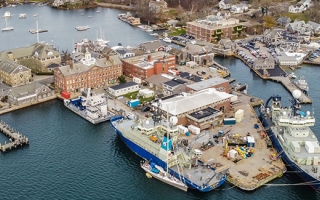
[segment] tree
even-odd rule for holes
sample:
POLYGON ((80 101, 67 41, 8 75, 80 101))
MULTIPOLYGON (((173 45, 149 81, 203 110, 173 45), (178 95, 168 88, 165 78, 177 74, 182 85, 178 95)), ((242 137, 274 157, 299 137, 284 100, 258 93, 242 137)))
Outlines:
POLYGON ((127 82, 125 76, 122 75, 118 77, 118 80, 120 84, 125 83, 127 82))
POLYGON ((274 17, 270 16, 265 16, 263 19, 264 24, 265 28, 272 29, 273 29, 273 27, 277 25, 277 23, 274 17))

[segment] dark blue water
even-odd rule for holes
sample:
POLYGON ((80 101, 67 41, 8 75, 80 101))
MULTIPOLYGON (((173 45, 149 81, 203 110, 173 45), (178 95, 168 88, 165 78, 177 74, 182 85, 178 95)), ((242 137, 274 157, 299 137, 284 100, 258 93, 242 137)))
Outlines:
MULTIPOLYGON (((62 101, 54 100, 43 104, 30 107, 0 116, 0 119, 11 125, 17 130, 29 137, 30 146, 5 154, 0 154, 0 177, 1 199, 157 199, 263 199, 267 200, 274 199, 320 199, 320 193, 314 191, 307 186, 266 186, 252 192, 246 192, 233 187, 227 183, 214 191, 207 193, 200 193, 196 191, 183 192, 153 179, 147 179, 144 172, 139 167, 140 158, 130 151, 112 129, 108 122, 97 125, 93 125, 63 107, 62 101)), ((92 28, 87 32, 75 32, 74 27, 78 25, 88 25, 92 27, 96 22, 97 28, 102 24, 109 33, 104 36, 115 45, 119 42, 125 43, 127 36, 133 38, 131 46, 152 39, 153 37, 117 19, 117 14, 124 11, 108 9, 100 9, 101 13, 95 13, 95 9, 83 11, 61 11, 52 9, 48 7, 36 7, 29 5, 25 5, 14 8, 0 9, 0 15, 8 10, 15 15, 9 23, 16 28, 13 32, 0 34, 0 46, 2 50, 21 46, 22 42, 26 45, 33 42, 29 38, 35 36, 28 33, 29 29, 34 28, 36 19, 31 16, 38 12, 39 25, 44 29, 49 29, 48 33, 40 34, 40 39, 50 41, 52 36, 60 38, 53 41, 61 47, 72 49, 72 40, 77 41, 77 34, 89 34, 85 37, 95 39, 96 35, 92 28), (24 19, 18 19, 18 13, 27 13, 26 23, 21 21, 24 19), (80 17, 84 20, 92 21, 92 23, 80 23, 80 17), (5 38, 15 37, 13 41, 5 38), (107 23, 114 24, 114 27, 107 25, 107 23), (86 17, 92 15, 92 19, 86 17), (84 17, 80 15, 84 12, 84 17)), ((289 99, 290 95, 280 84, 269 81, 263 81, 239 60, 232 58, 221 58, 217 57, 216 60, 229 68, 232 74, 238 81, 249 85, 248 93, 266 100, 271 94, 281 94, 285 99, 289 99)), ((303 75, 307 78, 314 104, 306 106, 310 110, 314 108, 317 117, 320 109, 317 75, 320 71, 319 67, 306 66, 296 71, 296 75, 303 75)), ((295 175, 288 173, 271 183, 294 184, 302 181, 295 175)), ((313 129, 320 139, 319 122, 313 129)), ((0 142, 9 141, 4 136, 0 134, 0 142)))

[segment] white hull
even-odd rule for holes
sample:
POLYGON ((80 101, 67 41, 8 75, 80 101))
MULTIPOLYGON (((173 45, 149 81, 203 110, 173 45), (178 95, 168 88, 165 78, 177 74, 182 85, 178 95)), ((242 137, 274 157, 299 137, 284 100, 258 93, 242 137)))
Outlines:
POLYGON ((170 177, 170 179, 167 175, 167 172, 162 172, 158 174, 151 171, 151 168, 149 164, 145 163, 141 165, 141 168, 148 173, 153 177, 165 183, 182 190, 185 191, 187 191, 188 188, 186 184, 179 180, 173 177, 170 177))

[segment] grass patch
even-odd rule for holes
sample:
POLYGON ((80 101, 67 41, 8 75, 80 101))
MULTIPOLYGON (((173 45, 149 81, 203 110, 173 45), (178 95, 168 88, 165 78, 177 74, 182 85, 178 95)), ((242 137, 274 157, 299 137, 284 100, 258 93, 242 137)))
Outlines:
POLYGON ((305 13, 288 13, 290 12, 286 13, 285 12, 284 16, 288 17, 293 21, 297 19, 300 20, 304 20, 306 22, 310 21, 309 20, 309 19, 306 15, 305 13))
POLYGON ((172 17, 176 17, 178 15, 176 11, 177 10, 169 10, 168 13, 169 16, 172 17))
POLYGON ((181 34, 186 34, 186 30, 181 28, 180 29, 176 29, 168 34, 170 36, 177 36, 181 34))
MULTIPOLYGON (((130 93, 123 95, 123 96, 130 100, 137 99, 138 91, 130 93)), ((154 100, 154 97, 143 98, 141 95, 140 98, 139 96, 140 102, 141 104, 146 102, 150 102, 150 101, 154 100)))

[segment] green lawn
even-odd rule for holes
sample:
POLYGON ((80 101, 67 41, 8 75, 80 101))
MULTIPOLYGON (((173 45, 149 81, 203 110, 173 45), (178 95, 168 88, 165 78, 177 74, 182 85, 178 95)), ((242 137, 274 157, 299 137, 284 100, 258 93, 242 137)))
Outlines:
POLYGON ((181 34, 185 34, 186 32, 186 30, 181 28, 180 29, 176 29, 169 33, 168 35, 171 36, 177 36, 181 34))
POLYGON ((307 16, 303 13, 286 13, 283 15, 288 17, 293 21, 297 19, 300 20, 305 20, 303 21, 308 22, 309 20, 307 16))
MULTIPOLYGON (((128 99, 132 100, 137 98, 138 90, 137 92, 129 93, 122 96, 124 96, 128 99)), ((155 97, 152 97, 144 98, 140 96, 139 98, 140 100, 141 105, 143 103, 152 101, 154 98, 155 97)))

